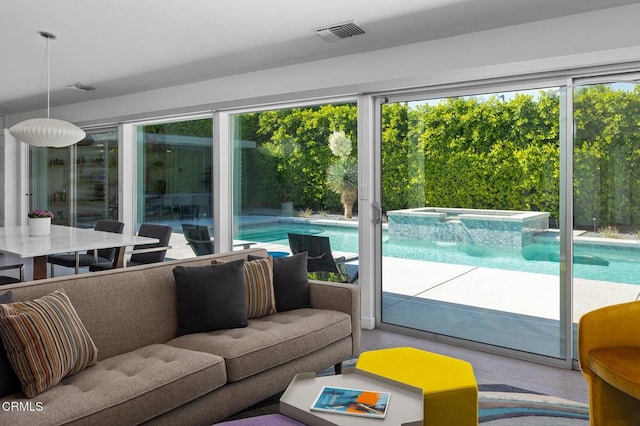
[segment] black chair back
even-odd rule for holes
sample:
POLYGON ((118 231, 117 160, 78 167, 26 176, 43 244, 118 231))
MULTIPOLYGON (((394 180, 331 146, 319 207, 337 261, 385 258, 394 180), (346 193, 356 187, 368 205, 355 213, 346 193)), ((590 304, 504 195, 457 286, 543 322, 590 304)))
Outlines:
MULTIPOLYGON (((145 237, 155 238, 159 239, 159 243, 139 245, 134 246, 133 251, 149 249, 160 247, 168 247, 173 227, 166 225, 142 223, 138 232, 138 236, 145 237)), ((164 250, 155 251, 144 253, 135 253, 131 255, 130 263, 135 264, 146 264, 160 262, 164 261, 166 254, 166 249, 164 250)))
POLYGON ((301 234, 295 234, 289 233, 288 236, 290 248, 293 254, 297 254, 303 252, 307 252, 308 256, 307 265, 308 272, 331 272, 340 274, 331 250, 329 237, 301 234))
MULTIPOLYGON (((98 220, 96 224, 94 229, 98 231, 110 232, 120 234, 122 234, 124 227, 124 223, 118 221, 108 220, 98 220)), ((107 248, 105 249, 98 249, 98 257, 108 259, 113 262, 116 252, 116 248, 107 248)), ((93 250, 87 252, 87 254, 93 255, 93 250)))
POLYGON ((193 250, 197 257, 198 256, 212 254, 214 250, 213 243, 211 239, 208 227, 203 225, 182 224, 183 233, 186 240, 193 250))

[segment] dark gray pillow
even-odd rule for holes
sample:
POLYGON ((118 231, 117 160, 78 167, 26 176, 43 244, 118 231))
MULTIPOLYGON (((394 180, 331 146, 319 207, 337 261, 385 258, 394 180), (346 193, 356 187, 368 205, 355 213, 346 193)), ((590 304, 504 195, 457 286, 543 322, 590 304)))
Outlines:
MULTIPOLYGON (((20 382, 11 365, 7 357, 6 350, 0 339, 0 398, 4 396, 20 390, 20 382)), ((0 294, 0 304, 5 304, 13 302, 12 291, 8 291, 0 294)))
MULTIPOLYGON (((301 308, 306 308, 311 307, 309 291, 309 285, 307 271, 307 252, 303 252, 292 256, 273 258, 274 289, 276 305, 276 311, 281 312, 301 308)), ((249 256, 250 261, 257 256, 249 256)))
POLYGON ((182 335, 221 329, 241 328, 248 326, 246 300, 246 292, 244 282, 244 260, 230 262, 199 267, 188 267, 178 266, 173 269, 176 286, 178 326, 178 335, 182 335))

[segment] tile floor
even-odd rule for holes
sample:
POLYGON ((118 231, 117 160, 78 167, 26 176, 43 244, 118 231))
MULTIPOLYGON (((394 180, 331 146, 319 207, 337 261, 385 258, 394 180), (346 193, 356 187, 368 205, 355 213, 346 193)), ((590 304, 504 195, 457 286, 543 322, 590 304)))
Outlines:
POLYGON ((376 329, 372 330, 362 330, 362 337, 361 350, 365 351, 389 347, 409 346, 460 359, 470 362, 473 366, 476 379, 479 384, 504 384, 584 403, 588 402, 587 384, 582 374, 578 371, 559 368, 487 353, 404 335, 384 330, 376 329))

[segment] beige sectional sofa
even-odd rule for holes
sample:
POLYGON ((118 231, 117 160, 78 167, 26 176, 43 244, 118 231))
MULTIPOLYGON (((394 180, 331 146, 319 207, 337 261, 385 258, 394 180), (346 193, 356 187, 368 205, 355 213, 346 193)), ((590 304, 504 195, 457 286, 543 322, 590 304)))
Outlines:
POLYGON ((63 380, 58 385, 28 400, 20 391, 0 399, 0 423, 14 426, 58 424, 122 425, 139 424, 194 425, 214 423, 284 389, 295 374, 308 371, 319 371, 358 354, 360 342, 360 295, 359 286, 311 281, 310 286, 311 307, 276 313, 262 318, 249 320, 248 327, 177 336, 176 295, 173 268, 178 265, 189 267, 209 265, 214 258, 227 262, 251 256, 265 256, 267 252, 259 248, 239 252, 166 262, 158 264, 2 286, 0 293, 10 289, 15 301, 25 301, 41 297, 63 288, 99 351, 97 364, 63 380))

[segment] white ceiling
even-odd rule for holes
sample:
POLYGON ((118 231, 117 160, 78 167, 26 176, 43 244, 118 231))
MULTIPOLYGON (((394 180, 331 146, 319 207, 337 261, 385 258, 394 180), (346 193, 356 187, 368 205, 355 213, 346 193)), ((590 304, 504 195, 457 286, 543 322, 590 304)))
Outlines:
POLYGON ((59 39, 50 42, 52 106, 61 105, 143 91, 278 66, 349 54, 557 17, 640 2, 626 0, 232 0, 0 0, 0 114, 10 114, 44 108, 46 104, 46 41, 37 31, 53 32, 59 39), (367 34, 328 44, 314 33, 314 29, 354 20, 367 34), (64 88, 78 82, 97 87, 94 92, 80 93, 64 88))

